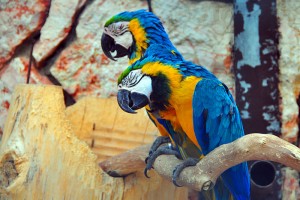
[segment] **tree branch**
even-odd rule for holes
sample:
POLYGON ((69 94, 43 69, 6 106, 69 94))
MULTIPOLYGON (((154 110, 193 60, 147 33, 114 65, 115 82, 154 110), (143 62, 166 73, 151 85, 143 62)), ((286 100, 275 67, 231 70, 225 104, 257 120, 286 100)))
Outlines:
MULTIPOLYGON (((271 134, 264 134, 252 133, 254 134, 249 134, 231 143, 218 147, 207 155, 194 167, 189 167, 183 170, 179 178, 178 183, 182 185, 199 191, 208 189, 215 183, 217 178, 227 169, 245 161, 254 160, 267 160, 277 162, 300 171, 300 149, 294 145, 271 134)), ((114 176, 124 176, 142 169, 145 167, 144 161, 148 154, 150 145, 145 145, 122 154, 112 157, 107 160, 100 163, 99 166, 106 172, 114 176)), ((167 179, 171 180, 172 173, 175 166, 182 162, 174 156, 166 155, 162 155, 157 158, 154 164, 154 168, 156 172, 167 179)))

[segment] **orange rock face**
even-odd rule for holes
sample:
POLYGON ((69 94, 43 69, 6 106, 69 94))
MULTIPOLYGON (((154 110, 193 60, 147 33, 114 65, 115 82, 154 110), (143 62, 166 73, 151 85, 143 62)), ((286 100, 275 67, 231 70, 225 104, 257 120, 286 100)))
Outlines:
POLYGON ((25 40, 31 36, 34 32, 39 30, 42 26, 46 18, 50 3, 50 0, 34 0, 30 1, 20 0, 16 1, 10 0, 3 3, 1 3, 0 14, 0 33, 1 37, 0 48, 0 68, 3 67, 4 63, 11 59, 17 46, 18 46, 25 40))
MULTIPOLYGON (((15 86, 21 83, 26 84, 28 70, 29 60, 26 58, 22 57, 18 57, 13 59, 10 63, 5 66, 0 73, 0 132, 2 132, 4 125, 5 120, 9 109, 11 96, 15 86)), ((50 80, 46 77, 42 75, 32 66, 31 73, 30 83, 33 84, 52 84, 50 80)))

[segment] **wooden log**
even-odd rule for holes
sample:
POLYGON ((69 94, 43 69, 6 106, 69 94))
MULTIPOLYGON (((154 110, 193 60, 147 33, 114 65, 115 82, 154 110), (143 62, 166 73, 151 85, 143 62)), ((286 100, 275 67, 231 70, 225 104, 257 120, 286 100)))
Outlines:
POLYGON ((102 171, 97 164, 97 157, 91 150, 85 142, 78 139, 73 132, 71 123, 66 117, 62 91, 60 87, 52 86, 24 85, 20 85, 15 88, 4 131, 2 142, 0 148, 0 199, 115 199, 164 199, 162 188, 166 187, 166 192, 168 199, 186 199, 187 195, 187 189, 176 189, 171 183, 152 173, 154 178, 153 181, 142 177, 137 180, 138 174, 131 175, 125 178, 113 178, 102 171))
POLYGON ((19 85, 15 89, 5 127, 2 142, 0 148, 0 163, 2 176, 9 180, 5 184, 1 183, 1 195, 9 199, 117 199, 121 199, 123 194, 124 185, 122 179, 115 179, 105 174, 96 164, 96 157, 84 142, 77 139, 72 133, 72 129, 68 121, 65 116, 65 107, 61 88, 55 86, 19 85), (8 170, 11 173, 4 173, 8 170))

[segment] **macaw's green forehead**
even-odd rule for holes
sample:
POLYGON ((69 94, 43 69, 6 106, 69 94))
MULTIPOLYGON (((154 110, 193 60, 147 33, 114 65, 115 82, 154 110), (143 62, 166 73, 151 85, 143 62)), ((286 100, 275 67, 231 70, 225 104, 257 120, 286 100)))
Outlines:
POLYGON ((143 10, 136 10, 138 11, 127 12, 129 11, 122 12, 116 15, 111 18, 105 23, 105 27, 109 26, 110 24, 122 21, 129 21, 135 18, 138 18, 145 15, 146 12, 147 14, 147 11, 143 10))
POLYGON ((137 69, 141 69, 143 65, 141 64, 134 64, 130 66, 122 72, 118 79, 118 84, 120 84, 123 79, 132 71, 137 69))
POLYGON ((112 24, 117 22, 124 21, 130 21, 131 19, 131 18, 123 16, 117 15, 114 16, 108 20, 105 24, 105 27, 107 27, 112 24))
POLYGON ((143 10, 138 10, 129 12, 129 11, 122 12, 112 17, 105 23, 105 27, 107 27, 112 24, 118 22, 122 21, 126 21, 128 22, 132 20, 133 19, 139 19, 140 22, 144 24, 145 23, 149 21, 153 22, 158 21, 160 20, 151 12, 145 11, 147 10, 141 9, 143 10))

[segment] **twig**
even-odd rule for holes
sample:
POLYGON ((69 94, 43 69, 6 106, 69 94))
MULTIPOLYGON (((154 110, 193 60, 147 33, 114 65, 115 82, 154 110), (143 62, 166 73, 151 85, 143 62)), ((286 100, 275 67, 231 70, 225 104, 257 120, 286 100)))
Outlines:
POLYGON ((35 59, 33 55, 33 52, 34 46, 40 35, 40 33, 36 33, 38 34, 34 36, 32 40, 32 44, 29 57, 29 64, 28 68, 27 77, 26 84, 29 84, 31 72, 32 64, 33 62, 34 67, 37 68, 37 64, 35 59))
POLYGON ((148 11, 151 12, 153 12, 151 4, 151 0, 147 0, 148 7, 148 11))
MULTIPOLYGON (((184 169, 179 177, 178 183, 198 191, 209 189, 215 182, 222 172, 229 168, 245 161, 254 160, 268 160, 280 163, 300 171, 300 149, 294 145, 271 134, 264 134, 252 133, 254 134, 249 134, 231 143, 218 147, 203 158, 195 167, 191 167, 184 169)), ((99 164, 102 169, 112 175, 124 176, 128 174, 133 173, 145 167, 144 160, 147 157, 149 149, 149 144, 111 158, 99 164)), ((182 162, 174 156, 162 155, 157 158, 154 164, 154 170, 162 176, 170 180, 171 180, 172 172, 175 166, 182 162)))

